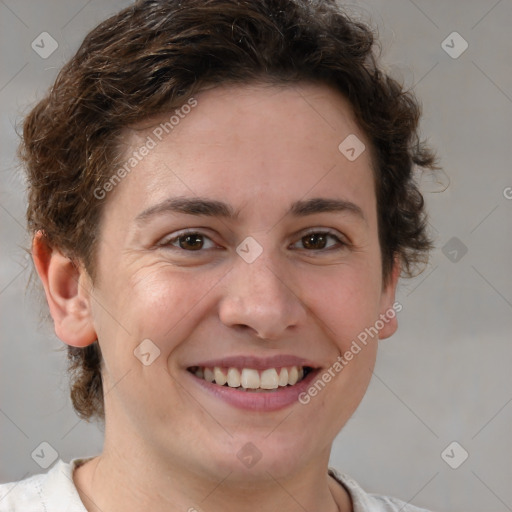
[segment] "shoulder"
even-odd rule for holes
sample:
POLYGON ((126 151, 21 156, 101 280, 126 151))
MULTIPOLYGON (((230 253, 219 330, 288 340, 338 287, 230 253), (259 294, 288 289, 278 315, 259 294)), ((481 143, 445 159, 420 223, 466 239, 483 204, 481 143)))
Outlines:
POLYGON ((73 481, 73 469, 84 459, 74 459, 69 464, 60 460, 46 473, 34 475, 19 481, 0 484, 0 512, 49 512, 55 510, 70 512, 86 512, 73 481))
POLYGON ((414 506, 396 498, 367 493, 362 489, 358 483, 349 476, 340 472, 333 468, 329 468, 329 474, 339 482, 348 492, 352 500, 354 509, 353 512, 430 512, 428 510, 414 506))

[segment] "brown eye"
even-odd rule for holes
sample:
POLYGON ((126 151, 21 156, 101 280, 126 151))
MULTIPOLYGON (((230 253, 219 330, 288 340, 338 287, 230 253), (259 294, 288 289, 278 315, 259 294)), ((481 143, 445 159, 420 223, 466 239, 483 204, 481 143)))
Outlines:
POLYGON ((208 236, 199 232, 191 231, 187 231, 172 237, 166 237, 158 243, 158 246, 162 248, 179 251, 204 253, 207 249, 214 249, 216 246, 214 242, 208 236))
POLYGON ((343 248, 346 244, 335 235, 329 232, 320 231, 318 232, 311 232, 303 236, 301 240, 303 247, 309 250, 319 250, 328 249, 326 250, 335 249, 338 245, 338 248, 343 248), (333 239, 336 243, 328 245, 329 238, 333 239))
POLYGON ((198 234, 194 233, 192 234, 183 235, 177 238, 180 248, 186 250, 190 250, 194 251, 202 249, 204 243, 203 239, 203 235, 198 234))
POLYGON ((321 233, 314 233, 306 235, 302 238, 304 246, 309 249, 321 249, 325 248, 326 244, 326 238, 325 234, 321 233))

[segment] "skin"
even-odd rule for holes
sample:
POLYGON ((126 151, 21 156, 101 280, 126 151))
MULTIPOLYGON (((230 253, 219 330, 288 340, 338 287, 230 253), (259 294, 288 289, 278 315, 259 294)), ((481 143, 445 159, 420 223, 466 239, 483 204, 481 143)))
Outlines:
MULTIPOLYGON (((274 412, 245 412, 206 393, 200 386, 183 386, 187 367, 197 362, 225 356, 292 354, 312 361, 327 370, 361 332, 392 308, 399 271, 397 263, 388 284, 384 287, 378 238, 376 200, 368 140, 358 127, 348 102, 336 91, 324 85, 304 84, 283 87, 256 85, 213 88, 197 95, 198 105, 108 194, 99 231, 96 278, 94 284, 85 270, 46 245, 40 235, 34 238, 33 252, 59 338, 73 346, 86 346, 98 338, 103 353, 106 419, 104 452, 75 471, 74 478, 87 511, 240 511, 353 510, 348 493, 326 474, 332 442, 360 403, 369 383, 377 352, 377 339, 371 341, 308 405, 297 403, 274 412), (175 195, 220 200, 241 211, 237 220, 166 212, 139 223, 135 218, 143 211, 175 195), (347 200, 359 206, 365 218, 349 212, 324 212, 298 218, 287 213, 291 202, 316 197, 347 200), (205 235, 200 252, 162 244, 189 227, 205 235), (368 148, 352 163, 337 148, 348 134, 355 134, 368 148), (250 265, 236 253, 236 247, 249 235, 261 245, 263 253, 250 265), (304 244, 305 229, 332 230, 347 246, 330 237, 314 251, 304 244), (133 354, 143 339, 153 340, 161 355, 146 367, 133 354), (236 456, 239 450, 250 441, 262 454, 257 464, 247 469, 236 456)), ((127 154, 139 147, 166 116, 126 131, 127 154)), ((396 332, 396 318, 387 322, 378 335, 381 340, 396 332)))

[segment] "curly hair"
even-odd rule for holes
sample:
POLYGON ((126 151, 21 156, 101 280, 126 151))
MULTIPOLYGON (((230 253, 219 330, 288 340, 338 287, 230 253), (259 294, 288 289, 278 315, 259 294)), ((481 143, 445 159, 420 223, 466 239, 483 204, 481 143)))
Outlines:
MULTIPOLYGON (((412 276, 419 263, 425 263, 433 245, 427 232, 423 198, 414 181, 414 166, 437 169, 433 151, 418 136, 420 108, 416 97, 380 68, 375 33, 363 22, 353 19, 333 0, 140 0, 101 23, 87 35, 77 52, 61 70, 52 88, 25 118, 19 154, 28 175, 28 227, 31 233, 42 232, 48 244, 82 263, 94 281, 97 232, 104 202, 93 193, 110 178, 119 158, 119 138, 126 127, 151 117, 177 108, 205 88, 226 84, 245 84, 261 81, 273 84, 289 84, 308 81, 333 86, 350 102, 359 125, 373 146, 379 237, 382 255, 382 274, 385 282, 389 279, 395 257, 401 261, 403 276, 412 276)), ((97 342, 84 349, 68 346, 72 404, 80 417, 104 419, 100 348, 97 342)))

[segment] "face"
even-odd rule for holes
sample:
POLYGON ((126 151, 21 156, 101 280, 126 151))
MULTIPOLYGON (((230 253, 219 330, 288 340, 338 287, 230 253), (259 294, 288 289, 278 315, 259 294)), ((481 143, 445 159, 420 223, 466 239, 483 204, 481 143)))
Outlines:
MULTIPOLYGON (((371 338, 349 362, 344 356, 359 336, 393 306, 395 280, 383 288, 377 225, 376 200, 368 142, 354 120, 349 104, 335 91, 326 86, 303 84, 284 87, 268 86, 222 87, 202 92, 196 97, 197 103, 165 136, 157 137, 159 123, 169 120, 170 114, 125 133, 127 159, 150 138, 156 143, 106 197, 97 254, 97 275, 90 294, 91 321, 103 352, 106 395, 107 429, 122 445, 129 443, 158 460, 168 460, 198 473, 236 472, 238 479, 269 472, 278 478, 314 462, 327 461, 333 439, 358 406, 368 386, 376 355, 377 337, 371 338), (354 161, 337 147, 351 134, 367 147, 354 161), (335 362, 344 361, 341 372, 335 362), (316 381, 316 392, 308 393, 316 381)), ((380 338, 391 335, 397 324, 389 319, 380 330, 380 338)))

